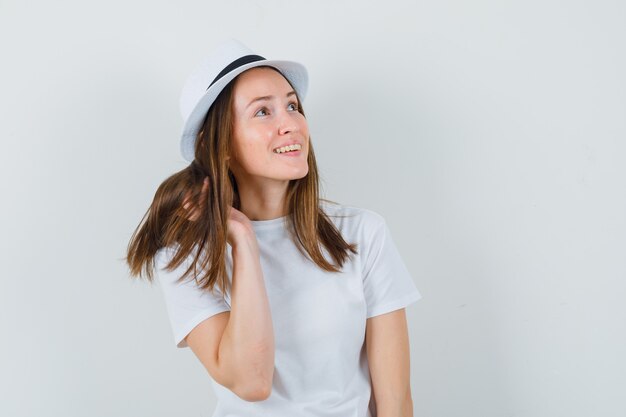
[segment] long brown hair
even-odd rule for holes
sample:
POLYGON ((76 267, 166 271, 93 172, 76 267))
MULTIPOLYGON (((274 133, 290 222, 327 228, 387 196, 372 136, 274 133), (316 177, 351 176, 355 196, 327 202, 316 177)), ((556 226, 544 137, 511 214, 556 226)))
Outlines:
MULTIPOLYGON (((179 282, 192 273, 199 287, 212 292, 216 283, 223 294, 231 289, 226 270, 227 219, 229 206, 240 209, 240 201, 235 178, 229 167, 227 156, 231 155, 231 140, 233 128, 233 89, 236 77, 222 90, 209 110, 195 144, 194 161, 188 166, 165 179, 158 188, 151 204, 128 243, 126 260, 132 277, 141 277, 144 271, 148 280, 152 282, 156 253, 163 247, 177 247, 175 254, 165 268, 171 272, 193 254, 193 260, 178 281, 179 282), (201 203, 204 209, 194 221, 189 220, 189 213, 182 205, 187 201, 201 203), (202 183, 207 176, 209 184, 205 201, 200 202, 202 183), (204 273, 198 274, 198 264, 204 273)), ((349 256, 348 251, 357 254, 357 245, 345 241, 326 213, 320 208, 320 200, 331 201, 319 198, 319 179, 313 147, 309 137, 309 152, 307 158, 309 170, 305 177, 289 182, 285 201, 292 234, 300 251, 322 269, 338 273, 349 256), (329 262, 322 253, 322 246, 327 250, 334 263, 329 262)), ((298 111, 305 115, 298 96, 298 111)))

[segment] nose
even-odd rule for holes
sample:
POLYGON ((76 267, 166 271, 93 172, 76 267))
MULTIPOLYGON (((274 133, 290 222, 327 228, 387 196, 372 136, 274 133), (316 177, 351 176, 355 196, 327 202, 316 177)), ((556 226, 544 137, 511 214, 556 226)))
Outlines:
POLYGON ((296 131, 298 130, 298 126, 297 122, 294 117, 293 113, 286 110, 284 110, 279 113, 278 118, 278 131, 280 135, 285 134, 296 131))

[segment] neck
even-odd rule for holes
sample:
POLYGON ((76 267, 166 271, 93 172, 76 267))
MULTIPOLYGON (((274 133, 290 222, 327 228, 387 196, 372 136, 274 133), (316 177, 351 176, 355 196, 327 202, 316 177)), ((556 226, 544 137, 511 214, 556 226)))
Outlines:
POLYGON ((253 185, 244 181, 243 183, 237 182, 240 201, 240 211, 244 213, 250 220, 269 220, 281 217, 287 215, 286 198, 286 194, 289 183, 289 180, 272 180, 259 183, 253 185))

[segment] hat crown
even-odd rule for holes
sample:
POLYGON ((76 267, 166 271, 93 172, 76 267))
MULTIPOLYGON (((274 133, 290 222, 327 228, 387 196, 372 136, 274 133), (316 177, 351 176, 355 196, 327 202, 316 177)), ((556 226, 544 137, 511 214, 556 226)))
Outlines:
POLYGON ((204 95, 207 89, 211 83, 225 67, 234 61, 244 56, 256 54, 251 49, 236 39, 228 39, 215 47, 209 56, 203 59, 195 69, 189 76, 183 87, 180 98, 180 110, 183 120, 186 120, 198 102, 204 95))

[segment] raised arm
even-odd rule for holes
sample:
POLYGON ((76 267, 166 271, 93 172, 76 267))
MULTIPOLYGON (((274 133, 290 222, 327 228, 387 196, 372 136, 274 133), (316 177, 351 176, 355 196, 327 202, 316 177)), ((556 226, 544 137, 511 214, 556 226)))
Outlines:
MULTIPOLYGON (((203 321, 190 332, 186 339, 188 345, 216 382, 228 388, 242 399, 249 401, 260 401, 269 397, 273 379, 275 343, 269 303, 263 277, 257 240, 249 220, 243 213, 231 207, 229 215, 228 232, 228 241, 231 245, 233 265, 231 295, 231 311, 217 314, 203 321)), ((191 211, 190 220, 194 220, 203 206, 198 207, 185 206, 191 211)), ((206 191, 207 183, 206 179, 202 190, 206 191)))
POLYGON ((187 337, 187 343, 194 353, 217 382, 228 388, 241 398, 248 401, 259 401, 268 398, 271 392, 274 366, 274 335, 268 300, 261 269, 256 241, 244 239, 233 247, 233 283, 231 291, 231 311, 215 315, 194 328, 187 337))

